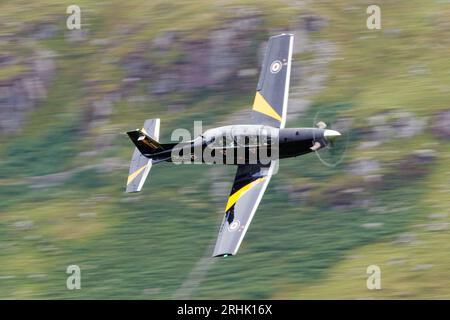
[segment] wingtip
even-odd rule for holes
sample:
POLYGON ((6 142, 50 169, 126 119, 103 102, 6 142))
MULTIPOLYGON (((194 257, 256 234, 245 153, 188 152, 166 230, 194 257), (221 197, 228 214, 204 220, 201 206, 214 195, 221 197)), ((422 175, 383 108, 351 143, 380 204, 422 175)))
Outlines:
POLYGON ((293 37, 295 35, 291 33, 280 33, 282 34, 278 34, 270 37, 270 38, 274 38, 278 37, 287 36, 293 37))
POLYGON ((219 254, 213 254, 213 256, 211 257, 216 258, 223 257, 225 258, 231 256, 233 256, 233 254, 229 253, 221 253, 219 254))

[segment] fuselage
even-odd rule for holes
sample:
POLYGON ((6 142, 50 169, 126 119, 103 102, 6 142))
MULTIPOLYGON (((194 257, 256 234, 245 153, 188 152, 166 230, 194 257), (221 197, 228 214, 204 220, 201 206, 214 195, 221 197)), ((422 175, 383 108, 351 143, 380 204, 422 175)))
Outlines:
POLYGON ((331 130, 316 128, 285 128, 281 129, 273 127, 261 125, 232 125, 210 129, 205 132, 194 140, 171 145, 169 149, 150 156, 155 162, 165 161, 181 163, 192 163, 227 164, 231 165, 259 163, 260 164, 267 164, 274 160, 304 155, 327 145, 330 135, 331 130))

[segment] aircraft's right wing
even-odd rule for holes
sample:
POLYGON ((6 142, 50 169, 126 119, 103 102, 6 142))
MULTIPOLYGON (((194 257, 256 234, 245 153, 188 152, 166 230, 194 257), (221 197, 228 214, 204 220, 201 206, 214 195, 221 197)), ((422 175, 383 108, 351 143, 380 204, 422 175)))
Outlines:
POLYGON ((224 218, 220 228, 218 237, 213 254, 214 257, 221 256, 232 255, 236 254, 261 200, 264 193, 269 182, 278 160, 274 160, 268 165, 251 164, 239 165, 237 171, 231 192, 226 205, 224 218))
POLYGON ((291 34, 283 34, 274 36, 269 39, 258 83, 257 89, 252 111, 252 119, 254 124, 262 124, 280 128, 284 128, 286 120, 289 89, 292 54, 293 46, 293 40, 294 36, 291 34))

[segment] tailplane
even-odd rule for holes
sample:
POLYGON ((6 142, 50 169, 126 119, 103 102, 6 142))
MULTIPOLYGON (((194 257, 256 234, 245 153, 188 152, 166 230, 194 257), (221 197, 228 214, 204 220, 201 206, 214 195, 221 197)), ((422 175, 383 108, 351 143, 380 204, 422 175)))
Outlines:
POLYGON ((127 133, 129 137, 136 146, 131 160, 129 173, 127 182, 126 191, 128 193, 141 191, 144 183, 152 166, 151 154, 164 150, 159 141, 160 119, 150 119, 145 121, 143 128, 128 132, 127 133))

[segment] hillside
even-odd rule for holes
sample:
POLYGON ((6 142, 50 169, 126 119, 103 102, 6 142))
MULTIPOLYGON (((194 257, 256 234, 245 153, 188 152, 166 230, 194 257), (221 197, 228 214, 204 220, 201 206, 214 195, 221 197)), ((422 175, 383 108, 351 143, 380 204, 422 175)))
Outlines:
POLYGON ((382 11, 382 30, 368 30, 366 24, 368 0, 300 1, 126 1, 110 0, 105 2, 77 1, 82 11, 82 30, 69 32, 66 27, 66 2, 61 0, 14 1, 3 0, 0 7, 0 299, 44 298, 77 299, 137 299, 206 298, 216 299, 395 298, 450 298, 447 280, 450 274, 450 173, 449 169, 450 151, 450 4, 445 1, 377 1, 382 11), (348 140, 343 160, 327 159, 337 166, 326 166, 313 154, 283 161, 278 174, 274 176, 237 256, 221 259, 209 259, 235 171, 230 167, 162 164, 154 167, 142 193, 131 195, 123 193, 133 148, 124 132, 141 126, 146 118, 161 118, 161 141, 169 141, 173 128, 193 129, 193 121, 202 120, 205 128, 236 122, 244 123, 253 98, 266 38, 281 32, 292 32, 296 35, 287 127, 314 126, 317 119, 342 127, 348 140), (375 264, 382 268, 382 290, 366 290, 366 267, 375 264), (82 290, 66 290, 66 268, 73 263, 82 269, 82 290))

